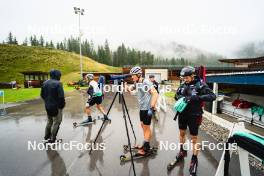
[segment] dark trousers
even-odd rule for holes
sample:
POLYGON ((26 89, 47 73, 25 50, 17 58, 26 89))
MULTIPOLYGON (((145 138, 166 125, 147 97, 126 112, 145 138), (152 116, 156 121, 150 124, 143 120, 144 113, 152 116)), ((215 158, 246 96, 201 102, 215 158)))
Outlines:
POLYGON ((58 112, 57 116, 48 116, 48 119, 45 131, 45 137, 44 137, 47 141, 47 139, 56 140, 56 137, 62 121, 62 109, 59 109, 58 112))

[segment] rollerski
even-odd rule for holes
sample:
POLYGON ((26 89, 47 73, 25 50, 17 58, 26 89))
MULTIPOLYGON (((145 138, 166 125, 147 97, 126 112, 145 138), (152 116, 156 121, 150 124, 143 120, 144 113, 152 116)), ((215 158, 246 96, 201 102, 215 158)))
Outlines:
POLYGON ((187 151, 183 150, 181 150, 176 157, 172 162, 168 164, 167 169, 169 171, 170 171, 175 167, 177 163, 183 160, 187 155, 187 151))
POLYGON ((93 124, 97 121, 94 119, 95 120, 89 119, 86 120, 80 123, 74 122, 73 125, 74 128, 81 126, 85 126, 88 125, 93 124))

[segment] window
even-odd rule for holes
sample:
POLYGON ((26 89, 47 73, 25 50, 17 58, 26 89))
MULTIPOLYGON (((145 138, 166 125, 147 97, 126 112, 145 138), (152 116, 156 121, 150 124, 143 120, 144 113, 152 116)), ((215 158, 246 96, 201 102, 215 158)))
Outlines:
POLYGON ((28 81, 30 79, 29 75, 25 75, 25 80, 28 81))

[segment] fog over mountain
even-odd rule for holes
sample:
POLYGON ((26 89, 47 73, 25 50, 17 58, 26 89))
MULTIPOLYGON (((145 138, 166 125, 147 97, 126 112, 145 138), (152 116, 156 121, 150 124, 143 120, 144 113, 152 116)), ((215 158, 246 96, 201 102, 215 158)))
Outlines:
POLYGON ((162 58, 166 58, 170 59, 173 58, 177 59, 182 58, 186 59, 193 63, 199 63, 210 64, 214 65, 218 64, 218 59, 220 59, 225 58, 225 57, 219 54, 213 53, 209 51, 207 51, 194 47, 179 43, 175 41, 169 42, 170 43, 165 43, 148 40, 146 41, 138 42, 134 47, 145 50, 150 51, 155 54, 155 56, 162 58))
POLYGON ((241 46, 242 47, 238 49, 235 53, 237 57, 247 58, 248 57, 259 57, 264 56, 264 41, 259 41, 261 42, 251 42, 241 46))
POLYGON ((199 48, 187 45, 174 41, 168 42, 169 43, 148 40, 146 41, 142 41, 137 43, 134 47, 136 48, 145 50, 153 52, 156 56, 163 58, 183 58, 191 60, 196 60, 202 58, 200 57, 205 57, 214 60, 225 58, 244 58, 259 57, 264 56, 264 40, 261 41, 249 42, 245 44, 238 46, 236 50, 232 53, 232 57, 226 57, 224 54, 211 52, 212 51, 207 51, 199 48))

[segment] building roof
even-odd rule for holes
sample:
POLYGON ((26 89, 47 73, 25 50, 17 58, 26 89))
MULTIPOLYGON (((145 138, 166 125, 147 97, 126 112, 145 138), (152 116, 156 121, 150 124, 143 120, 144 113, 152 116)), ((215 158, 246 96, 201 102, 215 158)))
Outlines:
POLYGON ((219 59, 220 62, 227 63, 231 63, 235 64, 240 63, 253 63, 260 62, 264 62, 264 56, 260 56, 262 57, 250 58, 245 58, 229 59, 219 59))
POLYGON ((19 73, 26 74, 32 74, 36 75, 49 74, 49 72, 35 71, 23 71, 25 72, 21 72, 19 73))
POLYGON ((254 71, 250 72, 246 72, 230 73, 210 74, 206 75, 206 81, 209 83, 214 83, 229 84, 248 85, 264 85, 264 71, 254 71))

